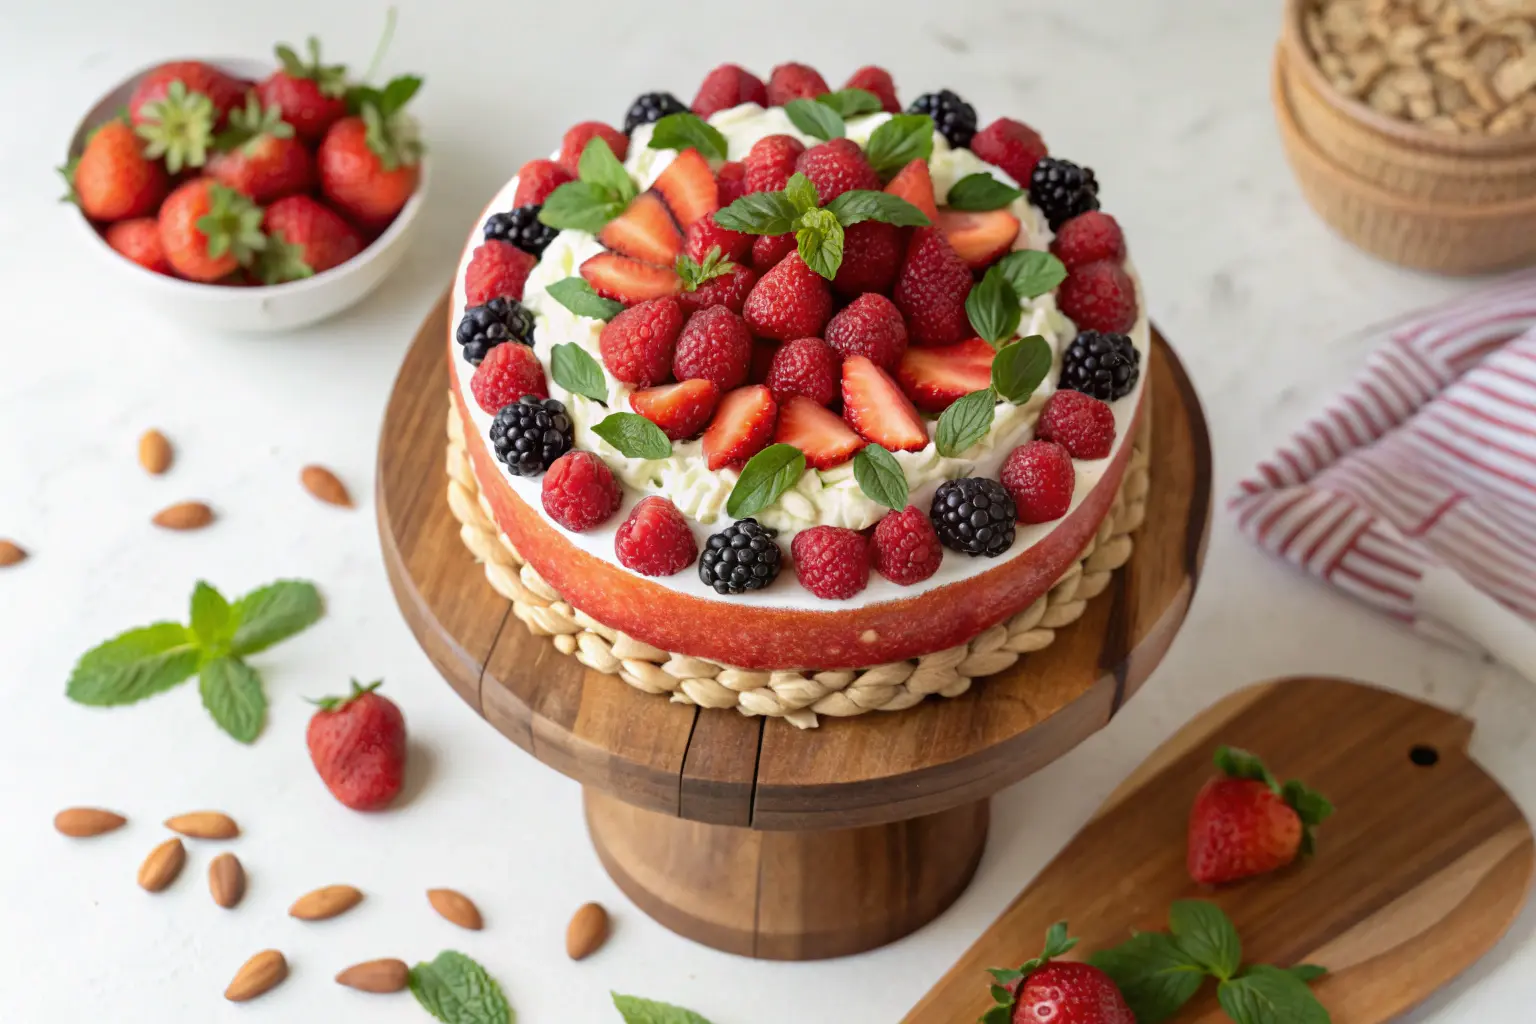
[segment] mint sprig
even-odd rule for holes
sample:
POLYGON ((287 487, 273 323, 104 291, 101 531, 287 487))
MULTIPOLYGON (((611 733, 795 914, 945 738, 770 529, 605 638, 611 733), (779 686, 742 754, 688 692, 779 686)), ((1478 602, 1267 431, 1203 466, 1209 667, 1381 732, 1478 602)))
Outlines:
POLYGON ((770 445, 753 456, 745 465, 727 500, 726 512, 733 519, 750 518, 770 505, 799 480, 807 467, 804 454, 789 444, 779 443, 770 445))
POLYGON ((409 988, 422 1008, 443 1024, 513 1024, 514 1014, 499 985, 480 964, 466 955, 455 951, 442 951, 433 961, 417 963, 409 972, 409 988))
POLYGON ((1015 336, 1022 318, 1022 309, 1017 295, 1004 273, 995 266, 987 271, 980 282, 971 289, 965 301, 965 307, 969 321, 978 335, 996 347, 1015 336))
POLYGON ((579 394, 601 403, 606 403, 608 395, 605 376, 602 369, 589 353, 578 344, 566 342, 555 345, 552 350, 551 361, 551 371, 555 382, 571 393, 579 394))
POLYGON ((815 101, 832 109, 842 118, 847 118, 875 113, 882 110, 882 104, 878 96, 867 90, 856 88, 847 88, 841 90, 825 93, 817 97, 815 101))
POLYGON ((792 100, 784 105, 784 111, 796 128, 808 135, 825 141, 845 137, 846 126, 842 115, 832 106, 815 100, 803 98, 792 100))
POLYGON ((681 150, 692 148, 707 158, 726 160, 728 152, 727 141, 723 134, 693 113, 685 111, 667 115, 656 121, 648 144, 649 148, 681 150))
POLYGON ((909 485, 904 473, 892 453, 879 444, 871 443, 863 447, 853 458, 853 468, 855 479, 863 493, 873 501, 897 511, 905 509, 909 495, 909 485))
POLYGON ((540 222, 557 229, 569 229, 597 233, 609 221, 620 215, 637 193, 636 184, 603 138, 593 136, 584 147, 578 165, 578 180, 559 185, 546 199, 539 213, 540 222))
POLYGON ((711 1024, 704 1017, 692 1011, 669 1004, 633 996, 611 993, 614 1004, 626 1024, 711 1024))
POLYGON ((940 415, 935 432, 935 445, 940 455, 947 457, 958 457, 982 439, 990 430, 995 415, 996 393, 989 387, 964 395, 953 403, 940 415))
POLYGON ((635 413, 622 411, 612 413, 591 428, 593 432, 627 457, 653 460, 666 458, 672 454, 671 442, 660 428, 648 419, 635 413))
POLYGON ((799 220, 795 234, 799 256, 808 267, 829 281, 836 276, 844 255, 844 228, 834 213, 826 209, 813 209, 803 214, 799 220))
POLYGON ((928 160, 932 156, 934 127, 931 117, 923 114, 896 114, 874 130, 865 149, 865 158, 886 181, 914 159, 928 160))
POLYGON ((1012 252, 1002 258, 993 268, 1006 279, 1019 299, 1033 299, 1053 290, 1065 280, 1068 271, 1058 258, 1048 252, 1026 249, 1012 252))
POLYGON ((969 211, 987 211, 999 209, 1010 204, 1024 195, 1024 191, 1006 184, 986 172, 977 172, 964 176, 950 188, 945 205, 954 210, 969 211))
POLYGON ((549 295, 566 308, 577 315, 604 321, 610 320, 625 308, 623 304, 600 296, 584 278, 573 276, 551 283, 546 290, 549 295))
POLYGON ((992 389, 999 397, 1016 405, 1025 403, 1048 375, 1054 356, 1049 345, 1042 336, 1033 335, 1002 347, 994 358, 991 371, 992 389))

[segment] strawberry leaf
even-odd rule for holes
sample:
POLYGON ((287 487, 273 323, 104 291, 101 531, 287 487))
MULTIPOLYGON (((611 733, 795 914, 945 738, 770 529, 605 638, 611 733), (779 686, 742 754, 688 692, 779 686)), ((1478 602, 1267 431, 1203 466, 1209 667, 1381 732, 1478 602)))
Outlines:
POLYGON ((338 697, 327 697, 308 700, 311 704, 324 711, 336 711, 365 694, 373 692, 382 686, 383 680, 377 680, 365 686, 361 684, 355 678, 350 681, 350 692, 344 696, 338 697))
POLYGON ((203 167, 214 142, 215 115, 212 100, 202 93, 188 91, 184 82, 178 79, 170 83, 163 98, 143 105, 140 111, 142 121, 134 130, 147 143, 143 155, 150 160, 163 159, 167 169, 173 176, 185 168, 203 167))
POLYGON ((306 262, 304 246, 288 243, 283 232, 277 230, 267 237, 266 244, 256 261, 256 269, 264 284, 272 285, 314 276, 314 269, 306 262))
POLYGON ((1286 781, 1281 791, 1281 796, 1285 803, 1295 810, 1303 825, 1303 833, 1300 849, 1301 855, 1310 855, 1315 852, 1315 827, 1321 824, 1334 813, 1334 807, 1328 799, 1298 780, 1286 781))
POLYGON ((694 260, 685 253, 678 256, 675 267, 677 273, 682 280, 685 291, 694 292, 707 281, 733 273, 737 268, 736 264, 724 257, 721 247, 714 245, 706 256, 702 264, 694 260))
POLYGON ((1278 781, 1259 757, 1247 751, 1223 745, 1218 748, 1214 756, 1215 766, 1228 778, 1262 781, 1275 795, 1281 795, 1281 788, 1278 781))

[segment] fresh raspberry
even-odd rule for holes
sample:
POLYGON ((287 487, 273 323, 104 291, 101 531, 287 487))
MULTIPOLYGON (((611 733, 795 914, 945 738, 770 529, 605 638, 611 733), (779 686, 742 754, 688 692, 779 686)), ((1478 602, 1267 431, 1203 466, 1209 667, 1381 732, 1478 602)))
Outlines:
POLYGON ((713 248, 719 247, 724 258, 736 262, 744 261, 751 251, 755 236, 720 227, 712 214, 693 222, 685 237, 684 253, 702 265, 713 248))
POLYGON ((717 182, 719 206, 724 209, 747 192, 745 164, 739 161, 727 161, 717 172, 717 182))
POLYGON ((1033 440, 1014 448, 1006 458, 999 479, 1013 498, 1017 509, 1017 518, 1020 523, 1033 524, 1051 522, 1064 516, 1069 509, 1075 486, 1075 473, 1071 455, 1063 445, 1053 441, 1033 440))
POLYGON ((564 135, 558 163, 573 176, 577 174, 580 157, 589 141, 594 137, 601 137, 607 142, 615 157, 622 162, 627 156, 629 140, 625 134, 602 122, 586 121, 573 126, 564 135))
POLYGON ((1102 260, 1123 264, 1127 254, 1125 238, 1116 220, 1111 216, 1099 211, 1089 211, 1068 221, 1059 228, 1050 250, 1070 270, 1102 260))
POLYGON ((894 303, 882 295, 866 292, 832 317, 826 328, 825 335, 827 343, 844 359, 863 355, 884 370, 893 370, 908 347, 908 334, 906 324, 894 303))
POLYGON ((1022 187, 1028 187, 1035 165, 1048 154, 1047 146, 1037 132, 1027 125, 1009 118, 998 118, 973 137, 970 148, 978 158, 1000 168, 1022 187))
POLYGON ((620 381, 639 387, 647 387, 664 382, 670 378, 675 344, 683 326, 683 312, 677 300, 670 296, 640 303, 617 314, 602 330, 599 341, 600 352, 605 366, 620 381))
POLYGON ((766 382, 776 401, 783 403, 789 394, 802 394, 823 407, 830 405, 840 392, 841 359, 835 350, 820 338, 808 337, 786 342, 774 353, 767 373, 766 382))
POLYGON ((832 297, 827 281, 808 267, 796 253, 791 253, 761 277, 748 296, 743 308, 743 315, 754 333, 761 337, 785 341, 802 337, 819 336, 831 313, 832 297))
POLYGON ((769 106, 782 106, 797 98, 813 99, 830 91, 823 77, 814 69, 807 65, 796 63, 784 63, 773 68, 766 89, 769 106))
POLYGON ((1074 390, 1058 390, 1051 395, 1042 410, 1037 424, 1036 435, 1041 440, 1059 442, 1073 458, 1088 460, 1108 457, 1116 435, 1114 414, 1107 404, 1098 399, 1074 390))
POLYGON ((855 295, 889 291, 900 269, 906 247, 905 230, 887 223, 870 220, 853 224, 845 229, 843 260, 832 282, 834 290, 843 295, 855 295))
POLYGON ((759 272, 765 272, 773 268, 787 255, 797 249, 797 242, 793 232, 775 236, 763 235, 755 237, 752 248, 752 264, 759 272))
POLYGON ((531 347, 517 343, 502 343, 491 349, 474 372, 471 382, 471 390, 480 408, 493 417, 505 406, 528 394, 543 398, 549 397, 544 371, 531 347))
POLYGON ((615 551, 620 563, 632 571, 649 576, 670 576, 689 566, 697 557, 697 542, 687 520, 671 501, 658 496, 642 498, 616 532, 615 551))
POLYGON ((774 356, 782 345, 778 342, 762 339, 755 339, 752 363, 749 372, 749 384, 766 384, 774 356))
POLYGON ((758 272, 744 264, 737 264, 731 272, 708 280, 693 291, 681 291, 677 297, 685 313, 690 313, 716 305, 726 306, 733 313, 741 313, 746 298, 759 278, 758 272))
POLYGON ((1072 320, 1079 330, 1095 330, 1105 333, 1128 333, 1139 319, 1135 283, 1120 265, 1107 259, 1073 268, 1057 292, 1057 303, 1062 313, 1072 320))
POLYGON ((575 179, 573 173, 554 161, 546 159, 535 159, 524 164, 518 173, 518 184, 512 206, 517 207, 533 204, 542 204, 556 188, 575 179))
POLYGON ((846 138, 837 138, 812 147, 800 155, 794 169, 808 177, 816 189, 822 204, 827 204, 845 192, 853 190, 867 190, 880 191, 883 186, 879 176, 856 143, 846 138))
POLYGON ((761 79, 737 65, 727 63, 717 67, 708 74, 701 85, 691 105, 692 112, 699 117, 707 119, 716 112, 750 102, 767 107, 767 90, 761 79))
POLYGON ((173 270, 166 258, 160 233, 158 220, 154 217, 141 217, 117 222, 106 227, 104 237, 111 248, 143 267, 162 274, 171 275, 173 270))
MULTIPOLYGON (((572 532, 583 532, 604 523, 619 509, 623 498, 623 489, 605 462, 592 451, 576 450, 559 457, 549 468, 542 481, 542 502, 547 515, 572 532)), ((504 348, 523 346, 500 346, 504 348)))
POLYGON ((503 297, 518 300, 522 298, 525 282, 536 263, 534 257, 506 241, 494 239, 486 241, 476 248, 465 272, 466 305, 471 307, 481 305, 495 298, 503 297))
POLYGON ((907 320, 911 342, 915 345, 931 346, 956 344, 974 335, 964 304, 972 286, 971 271, 948 243, 939 229, 930 227, 915 231, 893 291, 894 302, 907 320))
POLYGON ((712 306, 692 313, 677 339, 672 369, 677 380, 701 379, 711 381, 721 393, 731 391, 745 382, 749 371, 753 345, 752 335, 742 317, 723 306, 712 306))
POLYGON ((777 134, 763 137, 754 144, 744 159, 746 193, 782 191, 795 170, 797 160, 807 149, 798 139, 788 135, 777 134))
POLYGON ((870 564, 868 544, 864 536, 856 530, 823 525, 810 528, 796 535, 791 544, 791 552, 797 576, 801 584, 814 595, 830 600, 851 598, 867 586, 870 564))
POLYGON ((872 93, 880 99, 884 112, 899 113, 901 109, 891 74, 883 68, 871 65, 862 67, 855 71, 843 86, 844 89, 858 88, 872 93))
POLYGON ((931 577, 939 568, 943 554, 943 549, 932 523, 917 506, 909 505, 903 510, 890 512, 876 525, 872 538, 873 566, 877 572, 898 585, 908 586, 931 577))

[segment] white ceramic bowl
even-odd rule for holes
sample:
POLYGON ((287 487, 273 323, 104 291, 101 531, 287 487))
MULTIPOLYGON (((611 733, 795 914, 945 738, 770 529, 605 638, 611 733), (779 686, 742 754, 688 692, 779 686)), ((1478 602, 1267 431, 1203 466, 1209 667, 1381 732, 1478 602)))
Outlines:
MULTIPOLYGON (((72 215, 87 246, 98 254, 106 272, 119 274, 132 288, 169 317, 192 326, 218 330, 250 332, 283 331, 311 324, 348 308, 370 293, 400 262, 417 227, 430 177, 429 160, 423 157, 419 187, 389 227, 361 253, 340 266, 305 279, 274 286, 234 287, 202 284, 177 279, 145 269, 112 250, 84 214, 72 206, 72 215)), ((124 108, 141 78, 152 68, 145 68, 123 81, 100 99, 80 122, 70 140, 69 155, 78 155, 90 130, 107 121, 124 108)), ((272 72, 272 63, 238 58, 207 61, 242 79, 257 80, 272 72)))

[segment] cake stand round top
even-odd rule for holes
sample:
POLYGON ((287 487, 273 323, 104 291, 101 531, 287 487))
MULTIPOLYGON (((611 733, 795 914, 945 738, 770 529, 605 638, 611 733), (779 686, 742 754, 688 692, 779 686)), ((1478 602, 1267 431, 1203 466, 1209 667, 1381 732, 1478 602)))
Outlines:
POLYGON ((447 296, 424 322, 404 362, 385 414, 377 476, 378 518, 387 571, 404 616, 431 659, 460 696, 508 738, 553 768, 629 803, 696 821, 771 829, 833 829, 898 821, 977 801, 1049 764, 1104 725, 1148 677, 1181 625, 1200 570, 1211 514, 1211 454, 1203 413, 1173 349, 1157 335, 1149 363, 1153 444, 1146 514, 1131 557, 1075 624, 1060 630, 1054 643, 953 698, 931 698, 910 709, 843 719, 824 717, 817 729, 668 701, 589 668, 525 629, 459 540, 460 528, 445 500, 444 431, 450 385, 442 345, 447 296))

